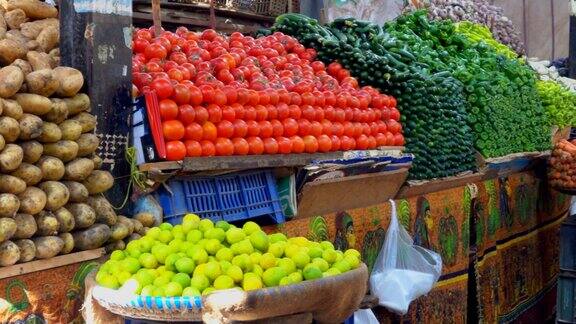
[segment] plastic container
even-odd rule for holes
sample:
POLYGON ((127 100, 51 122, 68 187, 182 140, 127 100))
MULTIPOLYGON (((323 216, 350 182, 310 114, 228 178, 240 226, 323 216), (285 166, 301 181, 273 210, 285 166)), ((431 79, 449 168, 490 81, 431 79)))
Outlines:
POLYGON ((135 99, 132 115, 132 128, 131 132, 132 144, 136 149, 136 161, 138 165, 156 160, 157 155, 153 138, 149 127, 146 113, 144 96, 135 99))
POLYGON ((165 221, 174 224, 179 224, 186 213, 195 213, 201 217, 210 219, 215 222, 221 220, 232 222, 262 217, 266 221, 276 224, 285 222, 285 218, 276 188, 275 178, 270 170, 237 173, 211 177, 188 177, 169 181, 155 193, 157 200, 163 208, 165 221))

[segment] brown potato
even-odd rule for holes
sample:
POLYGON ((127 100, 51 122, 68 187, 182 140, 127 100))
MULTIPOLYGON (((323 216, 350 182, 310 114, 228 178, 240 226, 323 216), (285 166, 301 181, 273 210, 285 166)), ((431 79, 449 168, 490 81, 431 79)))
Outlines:
POLYGON ((59 20, 56 18, 45 18, 47 19, 37 20, 21 24, 20 29, 21 33, 26 37, 32 39, 36 39, 42 30, 49 27, 55 27, 59 28, 59 20))
POLYGON ((14 216, 18 211, 20 207, 20 201, 16 195, 10 194, 0 194, 0 217, 14 217, 14 216))
POLYGON ((52 108, 52 103, 49 98, 37 94, 27 93, 17 93, 14 97, 20 105, 25 113, 28 113, 40 116, 46 115, 52 108))
POLYGON ((145 212, 141 212, 135 215, 134 214, 134 219, 138 221, 145 227, 153 227, 154 225, 155 220, 154 216, 150 213, 145 212))
POLYGON ((28 21, 28 17, 27 17, 25 12, 21 9, 15 9, 9 11, 4 14, 4 16, 6 23, 10 29, 19 29, 22 24, 27 22, 28 21))
POLYGON ((36 71, 45 69, 49 69, 53 68, 54 64, 51 57, 48 54, 35 51, 29 51, 26 55, 26 59, 30 64, 31 65, 33 70, 36 71))
POLYGON ((15 144, 8 144, 0 153, 0 171, 7 173, 16 170, 21 164, 23 160, 23 151, 21 147, 15 144))
POLYGON ((0 266, 9 266, 14 264, 19 261, 20 257, 20 251, 17 245, 11 241, 6 241, 0 244, 0 266))
POLYGON ((22 192, 26 189, 26 184, 22 179, 9 175, 0 175, 0 192, 3 193, 7 193, 18 194, 22 192))
POLYGON ((94 154, 89 158, 94 162, 95 170, 96 170, 100 169, 103 163, 103 162, 102 158, 95 154, 94 154))
POLYGON ((94 130, 96 126, 96 117, 88 113, 84 112, 82 112, 72 118, 73 120, 77 120, 82 126, 82 133, 86 133, 90 132, 94 130))
MULTIPOLYGON (((20 89, 24 81, 24 74, 23 70, 19 67, 15 66, 7 66, 0 69, 0 97, 5 98, 10 98, 16 94, 20 89)), ((22 61, 21 59, 17 61, 22 61)))
POLYGON ((17 214, 13 217, 16 223, 16 231, 13 237, 17 239, 27 239, 32 237, 37 231, 37 226, 35 218, 31 215, 27 214, 17 214))
POLYGON ((10 39, 15 41, 25 46, 26 48, 26 43, 30 41, 31 40, 22 35, 20 31, 17 29, 11 29, 13 30, 9 30, 6 34, 6 39, 10 39))
POLYGON ((53 49, 59 44, 59 40, 60 36, 58 28, 54 27, 48 27, 41 31, 36 40, 39 44, 38 49, 46 53, 50 52, 53 49))
POLYGON ((1 134, 0 137, 0 151, 2 151, 5 147, 6 143, 3 136, 1 134))
POLYGON ((48 156, 44 156, 38 161, 37 166, 41 169, 43 176, 43 180, 47 180, 56 181, 60 180, 65 174, 65 167, 63 162, 59 159, 54 157, 48 156))
POLYGON ((121 215, 117 217, 119 223, 123 223, 127 226, 128 230, 128 235, 131 235, 134 231, 134 224, 131 219, 125 216, 124 216, 121 215))
POLYGON ((70 196, 69 201, 73 203, 79 203, 86 202, 89 196, 89 195, 88 191, 84 185, 78 182, 70 181, 64 181, 63 183, 68 189, 70 193, 70 196))
POLYGON ((57 91, 56 90, 56 95, 62 97, 73 97, 79 92, 82 87, 84 83, 84 78, 82 74, 79 70, 73 68, 67 67, 57 67, 53 70, 56 78, 59 81, 60 85, 57 91))
POLYGON ((71 233, 63 233, 58 236, 63 240, 64 244, 64 245, 60 253, 61 254, 66 254, 71 253, 74 248, 74 239, 71 233))
POLYGON ((129 219, 132 221, 134 230, 133 231, 134 233, 138 233, 138 234, 142 235, 146 234, 144 232, 144 227, 141 222, 135 219, 131 218, 129 219))
POLYGON ((129 242, 140 239, 142 237, 141 235, 137 233, 134 233, 130 235, 126 240, 128 242, 129 242))
POLYGON ((129 236, 128 230, 129 231, 128 227, 123 223, 116 223, 116 224, 110 227, 111 232, 110 241, 117 241, 122 240, 128 236, 129 236))
POLYGON ((70 211, 63 207, 61 208, 60 208, 54 212, 55 217, 58 219, 59 225, 60 225, 59 230, 60 233, 64 233, 72 231, 75 227, 75 221, 74 216, 70 211))
POLYGON ((0 133, 4 138, 7 143, 12 143, 18 139, 20 134, 20 126, 17 120, 10 117, 2 116, 0 119, 0 133))
POLYGON ((3 13, 0 12, 0 39, 1 39, 5 38, 7 31, 7 24, 4 18, 4 17, 3 13))
POLYGON ((114 251, 119 250, 124 250, 126 246, 125 242, 121 240, 120 241, 116 241, 106 245, 106 253, 108 254, 114 251))
POLYGON ((95 223, 96 219, 96 212, 89 205, 82 203, 71 203, 65 207, 74 215, 75 223, 75 228, 81 229, 89 227, 95 223))
POLYGON ((17 224, 15 220, 11 218, 0 218, 0 242, 2 242, 11 239, 15 234, 17 230, 17 224))
POLYGON ((31 64, 27 61, 22 59, 16 59, 11 65, 11 66, 15 66, 19 68, 22 72, 24 76, 25 76, 33 71, 32 68, 31 64))
POLYGON ((47 199, 45 209, 52 211, 57 210, 67 204, 69 199, 70 194, 68 189, 65 185, 60 182, 54 181, 47 181, 40 184, 39 187, 41 189, 45 192, 47 199))
POLYGON ((17 59, 21 59, 25 57, 27 52, 27 48, 19 42, 12 39, 4 39, 0 40, 0 63, 3 65, 9 65, 17 59))
POLYGON ((80 157, 84 157, 92 155, 98 148, 100 144, 100 139, 94 134, 90 133, 86 133, 81 135, 79 139, 75 142, 77 142, 79 146, 78 156, 80 157))
POLYGON ((38 49, 39 45, 39 43, 35 40, 29 40, 29 41, 25 43, 25 47, 26 47, 28 51, 32 51, 38 49))
POLYGON ((11 175, 18 178, 23 180, 26 186, 34 186, 42 180, 43 175, 41 169, 34 165, 27 163, 22 163, 16 170, 11 173, 11 175))
POLYGON ((49 18, 58 18, 58 10, 53 6, 47 3, 36 0, 6 0, 6 9, 8 10, 21 9, 25 12, 27 17, 34 20, 49 18))
POLYGON ((22 108, 18 102, 14 100, 4 99, 5 100, 0 100, 2 102, 3 112, 3 116, 12 118, 16 120, 18 120, 22 118, 23 112, 22 108))
POLYGON ((111 226, 116 224, 118 219, 115 211, 113 207, 106 198, 100 195, 95 196, 90 196, 87 200, 87 204, 95 210, 96 214, 96 222, 101 223, 107 224, 107 225, 111 226))
POLYGON ((94 164, 92 160, 84 158, 78 158, 66 164, 65 168, 65 172, 64 179, 72 181, 82 181, 86 179, 91 173, 94 169, 94 164))
POLYGON ((66 104, 69 116, 74 116, 79 114, 83 112, 86 112, 90 110, 90 98, 85 94, 81 93, 74 96, 75 97, 62 99, 66 104))
POLYGON ((106 171, 94 170, 86 179, 83 183, 86 188, 91 195, 102 193, 108 190, 112 187, 114 183, 114 179, 110 173, 106 171))
POLYGON ((56 235, 60 226, 58 220, 52 212, 46 211, 42 211, 37 215, 35 217, 38 229, 37 233, 42 236, 51 235, 56 235))
POLYGON ((54 143, 49 143, 44 145, 44 155, 47 155, 55 157, 63 161, 64 162, 68 162, 76 158, 78 153, 79 147, 77 143, 73 141, 63 140, 54 143))
POLYGON ((28 239, 22 239, 14 242, 18 247, 19 248, 20 256, 18 262, 22 263, 31 261, 35 258, 36 250, 36 246, 35 246, 33 241, 28 239))
POLYGON ((35 215, 41 212, 45 208, 47 198, 45 193, 40 189, 36 187, 27 187, 25 191, 17 196, 20 201, 20 205, 19 212, 28 214, 35 215))
POLYGON ((42 237, 37 237, 32 239, 36 247, 36 259, 44 259, 51 258, 59 254, 64 246, 64 243, 62 239, 56 236, 46 236, 42 237))
POLYGON ((110 228, 104 224, 96 224, 85 230, 73 233, 75 245, 76 248, 81 251, 95 249, 101 247, 109 238, 111 234, 110 228))
POLYGON ((63 138, 62 132, 60 128, 57 124, 49 122, 44 122, 42 126, 41 133, 40 137, 39 135, 37 139, 37 140, 43 143, 54 143, 59 141, 63 138))
POLYGON ((62 139, 65 140, 70 140, 75 141, 79 139, 82 134, 82 126, 79 121, 69 119, 63 122, 59 125, 60 131, 61 129, 62 139))
POLYGON ((20 145, 23 150, 23 162, 30 163, 36 163, 41 157, 43 153, 43 145, 36 141, 28 141, 20 144, 20 145))
POLYGON ((45 97, 49 97, 53 95, 60 87, 60 81, 56 78, 55 74, 52 69, 44 69, 42 70, 37 70, 28 74, 25 78, 28 91, 31 93, 40 95, 45 97))
POLYGON ((51 101, 51 110, 45 115, 43 117, 45 121, 52 122, 58 124, 60 124, 65 121, 68 117, 68 109, 66 103, 62 99, 52 98, 51 101))
POLYGON ((38 137, 42 134, 43 130, 43 123, 42 119, 34 115, 30 114, 23 114, 22 118, 19 121, 19 126, 20 130, 19 139, 22 140, 29 140, 34 139, 38 137))

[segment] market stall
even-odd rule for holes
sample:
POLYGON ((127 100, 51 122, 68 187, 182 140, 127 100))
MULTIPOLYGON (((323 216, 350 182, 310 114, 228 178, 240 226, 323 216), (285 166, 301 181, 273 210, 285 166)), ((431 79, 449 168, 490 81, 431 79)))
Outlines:
POLYGON ((554 317, 560 226, 568 214, 569 195, 575 187, 574 160, 576 144, 568 139, 570 127, 576 124, 576 94, 571 79, 560 77, 550 64, 522 58, 523 48, 513 27, 498 11, 469 7, 468 15, 438 1, 425 10, 418 1, 405 8, 403 15, 382 25, 352 18, 328 17, 325 24, 295 12, 295 1, 257 1, 257 2, 210 1, 209 3, 135 1, 131 53, 127 53, 128 33, 106 36, 112 30, 125 28, 130 5, 113 8, 61 4, 60 21, 64 12, 75 17, 59 25, 56 8, 34 0, 4 4, 7 38, 23 51, 8 58, 0 52, 8 81, 21 80, 2 96, 4 125, 0 132, 8 144, 0 154, 0 197, 17 206, 1 215, 0 286, 5 288, 0 314, 7 322, 36 318, 41 321, 79 321, 79 306, 86 293, 85 320, 342 322, 360 308, 372 308, 380 322, 425 321, 463 323, 469 321, 545 321, 554 317), (379 294, 368 276, 383 267, 388 254, 382 252, 395 219, 414 241, 414 253, 430 256, 428 266, 439 273, 394 265, 394 271, 412 270, 424 274, 431 287, 412 297, 407 313, 397 316, 377 303, 402 313, 379 294), (45 45, 48 32, 35 30, 43 24, 57 37, 58 26, 69 33, 61 35, 62 63, 80 69, 57 67, 56 40, 45 45), (114 79, 113 90, 96 87, 99 77, 114 79), (134 105, 129 105, 127 80, 132 75, 134 105), (33 54, 52 62, 41 66, 33 54), (23 158, 7 161, 21 150, 23 158), (47 295, 52 303, 39 303, 47 295))

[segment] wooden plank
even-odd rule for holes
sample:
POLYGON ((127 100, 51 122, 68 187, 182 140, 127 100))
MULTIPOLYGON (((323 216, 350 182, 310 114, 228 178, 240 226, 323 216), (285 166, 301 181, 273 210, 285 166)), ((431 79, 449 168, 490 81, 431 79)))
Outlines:
POLYGON ((16 264, 11 266, 0 268, 0 279, 2 279, 25 274, 44 270, 82 262, 97 259, 105 254, 105 248, 100 248, 98 249, 85 251, 64 255, 58 256, 48 259, 38 260, 20 264, 16 264))
POLYGON ((329 213, 376 205, 384 202, 395 197, 398 191, 408 176, 408 169, 400 169, 398 170, 360 175, 334 179, 315 181, 305 184, 302 190, 301 198, 298 204, 298 214, 295 219, 309 217, 319 215, 325 215, 329 213))
POLYGON ((248 169, 279 167, 285 167, 302 166, 307 165, 315 161, 339 159, 343 158, 343 152, 334 152, 332 153, 302 154, 289 154, 242 156, 205 157, 197 158, 187 158, 183 161, 169 162, 146 163, 139 166, 140 170, 144 172, 155 170, 180 170, 184 172, 206 171, 213 170, 248 169))
POLYGON ((481 181, 485 178, 486 174, 485 172, 479 172, 461 176, 450 177, 436 180, 420 182, 416 184, 406 184, 401 188, 396 196, 396 199, 403 199, 423 195, 428 193, 441 191, 463 186, 470 183, 481 181))

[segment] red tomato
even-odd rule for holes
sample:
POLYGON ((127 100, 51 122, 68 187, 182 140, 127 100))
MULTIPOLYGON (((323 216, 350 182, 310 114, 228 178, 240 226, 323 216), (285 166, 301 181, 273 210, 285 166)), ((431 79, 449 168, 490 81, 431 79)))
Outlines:
POLYGON ((194 140, 188 140, 184 142, 184 144, 186 148, 186 155, 189 157, 198 157, 202 156, 202 149, 201 145, 198 141, 194 140))
POLYGON ((183 125, 180 121, 176 120, 169 120, 162 123, 163 133, 165 139, 169 141, 175 140, 179 140, 183 138, 185 133, 185 129, 183 125))
POLYGON ((199 123, 200 124, 202 124, 208 120, 209 116, 208 110, 205 108, 201 106, 196 106, 195 108, 194 106, 195 114, 195 121, 199 123))
POLYGON ((321 124, 322 126, 322 133, 328 135, 332 135, 333 127, 333 123, 328 120, 322 120, 321 124))
POLYGON ((363 132, 363 128, 361 123, 355 122, 353 124, 354 134, 353 138, 357 139, 363 132))
POLYGON ((289 117, 293 119, 298 120, 301 118, 302 114, 301 108, 299 106, 295 105, 290 105, 289 108, 289 117))
POLYGON ((265 91, 258 91, 259 100, 259 104, 262 105, 266 105, 270 103, 270 98, 269 94, 265 91))
POLYGON ((235 103, 231 105, 231 109, 232 107, 234 111, 234 118, 237 119, 244 119, 245 112, 244 107, 244 106, 238 103, 235 103))
POLYGON ((250 149, 248 142, 243 138, 233 138, 232 142, 234 146, 234 155, 246 155, 249 153, 250 149))
POLYGON ((395 120, 391 119, 386 122, 386 123, 388 131, 392 133, 392 134, 396 134, 400 133, 402 128, 400 123, 399 123, 395 120))
POLYGON ((271 124, 273 129, 273 133, 272 137, 278 137, 283 135, 284 133, 284 127, 282 123, 278 120, 275 119, 271 121, 271 124))
POLYGON ((257 105, 255 106, 256 114, 256 120, 258 121, 262 121, 267 119, 268 117, 268 111, 265 106, 261 105, 257 105))
POLYGON ((337 96, 335 106, 339 108, 348 108, 348 99, 346 95, 342 94, 337 96))
POLYGON ((272 105, 277 105, 279 102, 279 96, 278 92, 274 89, 268 89, 266 91, 270 99, 269 102, 272 105))
POLYGON ((179 113, 179 120, 183 122, 186 126, 194 122, 196 116, 195 109, 190 105, 186 104, 178 107, 179 113))
POLYGON ((332 129, 331 134, 334 135, 341 137, 340 136, 344 135, 344 126, 339 122, 335 122, 333 123, 332 124, 332 129))
POLYGON ((327 71, 330 75, 335 77, 339 72, 342 68, 341 64, 336 62, 332 62, 334 63, 329 64, 327 68, 327 71))
POLYGON ((172 97, 177 104, 180 105, 187 104, 190 102, 191 96, 190 91, 187 86, 180 84, 178 84, 174 86, 174 91, 172 97))
POLYGON ((317 152, 319 148, 319 144, 317 139, 313 136, 309 135, 305 136, 304 135, 303 139, 305 146, 305 152, 310 153, 315 153, 317 152))
POLYGON ((390 96, 389 99, 389 107, 395 108, 396 106, 397 108, 397 101, 394 97, 390 96))
POLYGON ((327 152, 331 151, 332 147, 332 142, 331 138, 327 135, 324 135, 324 134, 317 137, 318 149, 318 151, 323 152, 327 152))
POLYGON ((217 126, 218 133, 218 137, 223 138, 231 138, 234 134, 234 126, 231 121, 226 120, 222 120, 224 121, 219 122, 217 126))
POLYGON ((292 142, 289 138, 285 137, 278 137, 277 136, 276 141, 278 144, 278 153, 283 154, 288 154, 292 152, 293 143, 292 142))
POLYGON ((215 141, 217 138, 218 131, 216 126, 212 123, 212 122, 208 121, 203 124, 203 138, 204 140, 215 141))
POLYGON ((208 120, 213 123, 217 123, 221 121, 222 119, 222 110, 219 105, 213 104, 209 104, 207 107, 209 118, 208 120))
POLYGON ((276 107, 277 113, 277 119, 282 120, 283 120, 289 117, 290 116, 290 112, 289 107, 287 104, 283 103, 278 103, 276 107))
POLYGON ((251 89, 249 90, 248 91, 248 99, 247 103, 250 105, 254 106, 258 104, 259 104, 260 99, 257 91, 251 89))
POLYGON ((222 109, 222 119, 225 120, 233 122, 236 118, 236 114, 234 110, 231 106, 224 106, 222 109))
POLYGON ((298 121, 298 135, 302 136, 303 137, 311 134, 311 122, 305 119, 301 119, 299 120, 298 121))
POLYGON ((388 131, 385 133, 386 139, 386 146, 394 146, 395 140, 395 135, 392 133, 388 131))
POLYGON ((368 136, 369 135, 371 134, 371 128, 369 124, 367 123, 363 123, 361 124, 362 128, 362 133, 368 136))
POLYGON ((267 119, 270 120, 277 119, 278 117, 278 112, 277 107, 271 104, 265 105, 268 112, 267 119))
POLYGON ((290 104, 291 102, 291 95, 288 91, 284 90, 279 90, 279 101, 286 104, 290 104))
POLYGON ((191 85, 193 86, 188 86, 189 91, 190 95, 190 104, 196 106, 201 104, 203 100, 202 92, 198 87, 191 85))
POLYGON ((260 131, 259 135, 261 138, 265 138, 272 137, 273 133, 273 128, 272 124, 268 121, 267 120, 263 120, 258 123, 259 127, 260 127, 260 131))
POLYGON ((231 105, 237 102, 238 98, 238 91, 234 88, 231 86, 226 86, 223 90, 226 95, 227 99, 228 100, 226 100, 229 105, 231 105))
POLYGON ((324 63, 320 61, 315 61, 310 64, 310 65, 313 69, 316 72, 320 71, 324 71, 326 69, 324 63))
POLYGON ((147 46, 144 51, 144 54, 147 59, 157 58, 162 60, 166 58, 167 56, 167 51, 165 47, 157 43, 152 43, 147 46))
POLYGON ((202 85, 198 88, 201 90, 202 94, 203 102, 208 103, 213 103, 215 99, 215 94, 214 89, 212 86, 208 85, 202 85))
POLYGON ((319 137, 321 134, 322 136, 323 128, 323 127, 321 123, 317 121, 312 121, 311 124, 310 135, 314 136, 315 137, 319 137))
POLYGON ((346 113, 344 109, 340 108, 336 108, 335 111, 335 118, 334 116, 335 121, 341 122, 341 123, 347 120, 346 117, 346 113))
POLYGON ((302 106, 303 105, 314 105, 315 102, 315 98, 313 94, 309 92, 306 92, 301 95, 302 106))
POLYGON ((372 122, 369 124, 370 130, 370 134, 368 135, 376 136, 379 132, 379 126, 377 122, 372 122))
POLYGON ((164 121, 173 120, 177 118, 178 116, 178 111, 179 113, 178 105, 172 100, 168 99, 164 99, 159 101, 159 106, 161 118, 164 121))
POLYGON ((325 113, 323 108, 319 107, 315 107, 315 115, 314 119, 317 121, 321 121, 325 119, 325 113))
POLYGON ((168 98, 172 95, 173 91, 173 86, 171 82, 165 79, 156 79, 150 83, 150 89, 155 90, 157 95, 160 100, 168 98))
POLYGON ((370 135, 369 137, 368 135, 368 149, 375 149, 377 146, 377 141, 374 136, 370 135))
POLYGON ((379 109, 385 107, 385 101, 383 96, 382 95, 378 95, 373 97, 372 96, 371 107, 379 109))
POLYGON ((199 141, 203 139, 203 127, 199 124, 195 122, 186 126, 185 131, 185 138, 188 140, 192 140, 199 141))
POLYGON ((301 105, 302 114, 302 118, 306 119, 310 121, 316 120, 315 119, 316 115, 316 111, 313 106, 307 105, 303 105, 302 107, 301 105))
POLYGON ((243 120, 238 119, 233 122, 234 129, 234 133, 233 136, 236 137, 244 138, 247 134, 248 132, 248 128, 247 123, 243 120))
POLYGON ((264 151, 264 144, 262 140, 258 137, 248 137, 247 141, 249 145, 249 154, 254 155, 261 155, 264 151))
POLYGON ((331 151, 339 151, 341 148, 341 141, 339 137, 335 135, 331 135, 330 138, 332 142, 331 151))
POLYGON ((343 124, 343 133, 345 136, 353 138, 354 136, 354 131, 355 129, 354 124, 348 121, 345 121, 343 124))
POLYGON ((227 101, 227 97, 225 93, 220 89, 215 89, 214 92, 214 103, 220 106, 222 106, 226 105, 227 101))
POLYGON ((202 152, 202 156, 215 156, 216 154, 216 150, 215 146, 213 142, 208 140, 203 140, 199 143, 201 144, 202 152))
POLYGON ((397 108, 392 107, 394 108, 389 108, 389 114, 390 114, 389 118, 395 120, 395 121, 399 121, 400 119, 400 113, 397 108))
POLYGON ((217 138, 216 142, 215 143, 216 155, 219 156, 230 156, 234 154, 234 146, 232 142, 229 138, 217 138))
POLYGON ((260 134, 260 129, 258 121, 250 120, 246 122, 247 126, 247 135, 252 137, 257 136, 260 134))
POLYGON ((257 115, 256 109, 252 106, 245 106, 244 109, 244 120, 248 121, 251 120, 255 120, 257 115))
POLYGON ((173 161, 177 161, 181 160, 185 157, 187 152, 186 147, 181 141, 170 141, 166 143, 166 156, 167 160, 173 161))
POLYGON ((282 121, 284 132, 284 136, 288 136, 290 137, 295 135, 298 134, 299 124, 295 121, 297 120, 290 118, 288 118, 282 121))
POLYGON ((244 104, 246 104, 249 100, 249 91, 246 89, 242 88, 237 90, 237 102, 243 105, 244 104))
POLYGON ((291 152, 294 153, 303 153, 305 150, 305 144, 303 140, 300 136, 291 136, 290 139, 292 146, 291 152))
POLYGON ((278 143, 277 142, 274 138, 265 138, 264 141, 264 145, 265 153, 268 154, 274 154, 278 153, 279 147, 278 143))
POLYGON ((133 52, 138 53, 144 53, 146 49, 150 44, 149 41, 143 38, 139 38, 138 36, 133 42, 133 52))
POLYGON ((170 78, 171 79, 180 82, 184 80, 184 76, 182 72, 177 68, 171 68, 170 70, 169 68, 168 74, 170 78))
POLYGON ((353 140, 349 137, 345 135, 340 138, 341 142, 341 144, 340 148, 342 151, 346 151, 354 149, 353 140))
POLYGON ((302 100, 300 95, 298 93, 294 92, 293 91, 290 95, 291 97, 290 104, 299 106, 300 105, 302 104, 302 100))
POLYGON ((331 91, 325 91, 323 92, 325 104, 327 106, 334 106, 336 103, 336 98, 335 94, 331 91))
POLYGON ((394 135, 394 145, 397 146, 402 146, 406 143, 405 142, 403 135, 399 133, 398 133, 394 135))
POLYGON ((375 137, 377 144, 377 146, 386 146, 387 144, 387 137, 386 135, 382 133, 378 133, 375 137))

